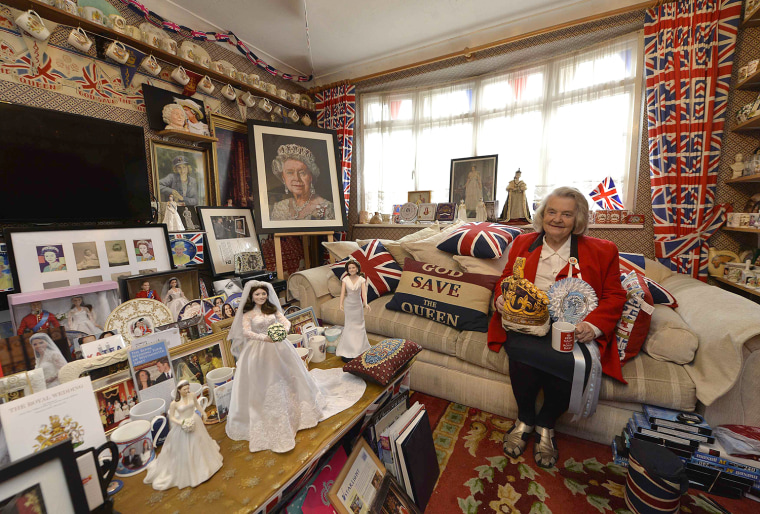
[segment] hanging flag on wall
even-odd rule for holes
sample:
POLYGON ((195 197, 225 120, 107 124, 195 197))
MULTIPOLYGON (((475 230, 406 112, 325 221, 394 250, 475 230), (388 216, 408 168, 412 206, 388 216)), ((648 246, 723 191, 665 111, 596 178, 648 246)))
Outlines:
POLYGON ((603 209, 610 210, 621 210, 625 208, 619 196, 615 185, 611 177, 607 177, 592 191, 589 194, 594 201, 603 209))

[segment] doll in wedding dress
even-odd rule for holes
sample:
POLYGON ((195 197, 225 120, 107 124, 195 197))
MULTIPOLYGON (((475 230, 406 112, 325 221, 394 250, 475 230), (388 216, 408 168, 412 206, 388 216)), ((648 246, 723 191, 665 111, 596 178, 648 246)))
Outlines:
POLYGON ((288 452, 294 448, 297 431, 315 426, 321 421, 348 408, 361 398, 366 386, 362 379, 343 372, 341 368, 307 371, 293 345, 287 339, 274 343, 267 334, 268 328, 275 323, 281 323, 288 331, 290 323, 283 314, 272 285, 266 282, 250 281, 246 285, 228 337, 232 341, 231 350, 237 361, 237 369, 233 383, 226 432, 232 440, 249 440, 249 451, 271 450, 278 453, 288 452))
POLYGON ((350 258, 345 265, 346 275, 341 279, 342 284, 340 300, 340 309, 345 313, 345 325, 340 340, 336 349, 336 355, 348 360, 355 358, 370 348, 364 320, 364 309, 370 310, 367 300, 367 283, 358 261, 350 258))
POLYGON ((51 388, 60 384, 58 374, 60 370, 67 362, 60 351, 48 334, 40 333, 33 334, 29 340, 34 351, 35 359, 35 369, 41 368, 45 377, 46 388, 51 388))

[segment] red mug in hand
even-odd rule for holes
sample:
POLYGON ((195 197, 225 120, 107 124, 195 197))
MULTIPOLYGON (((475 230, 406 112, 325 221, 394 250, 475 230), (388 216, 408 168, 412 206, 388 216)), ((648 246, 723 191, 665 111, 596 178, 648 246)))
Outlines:
POLYGON ((565 322, 555 322, 552 326, 552 346, 554 350, 565 353, 573 351, 575 340, 575 325, 565 322))

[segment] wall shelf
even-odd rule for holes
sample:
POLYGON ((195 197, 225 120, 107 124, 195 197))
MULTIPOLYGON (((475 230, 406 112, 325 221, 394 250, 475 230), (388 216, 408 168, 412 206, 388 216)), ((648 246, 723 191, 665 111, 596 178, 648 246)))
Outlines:
POLYGON ((738 183, 749 183, 760 182, 760 174, 753 174, 732 179, 728 179, 724 182, 727 184, 738 183))
POLYGON ((733 127, 732 132, 747 132, 756 130, 760 130, 760 116, 755 116, 733 127))
POLYGON ((736 288, 749 293, 756 296, 760 297, 760 290, 758 289, 750 288, 745 286, 725 279, 721 277, 711 276, 711 278, 719 282, 736 288))
POLYGON ((742 232, 760 234, 760 229, 754 228, 729 227, 725 226, 722 229, 727 231, 742 232))
POLYGON ((197 134, 185 131, 177 130, 162 130, 156 132, 159 136, 166 137, 173 137, 193 141, 207 143, 217 142, 219 138, 197 134))
POLYGON ((2 4, 24 11, 32 9, 44 19, 72 27, 80 26, 85 31, 113 40, 117 40, 125 44, 149 55, 153 54, 156 58, 176 66, 181 66, 202 76, 207 75, 212 79, 223 84, 230 84, 236 88, 244 91, 248 91, 257 96, 266 98, 279 104, 294 108, 300 113, 310 113, 311 118, 316 119, 316 112, 310 110, 259 89, 193 62, 182 59, 177 56, 109 28, 105 26, 68 13, 38 0, 2 0, 2 4))
POLYGON ((754 9, 755 10, 745 17, 741 24, 741 28, 760 26, 760 5, 754 9))
POLYGON ((735 88, 741 90, 750 90, 760 88, 760 68, 754 73, 746 77, 745 79, 741 81, 736 84, 735 88))

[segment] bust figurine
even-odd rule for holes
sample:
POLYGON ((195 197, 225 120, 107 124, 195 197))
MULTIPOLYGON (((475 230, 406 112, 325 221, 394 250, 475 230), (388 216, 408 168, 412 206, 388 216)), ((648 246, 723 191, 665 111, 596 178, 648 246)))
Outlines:
POLYGON ((729 166, 732 168, 732 179, 735 179, 741 177, 745 168, 745 165, 743 161, 744 157, 742 153, 737 153, 735 156, 735 162, 729 166))

